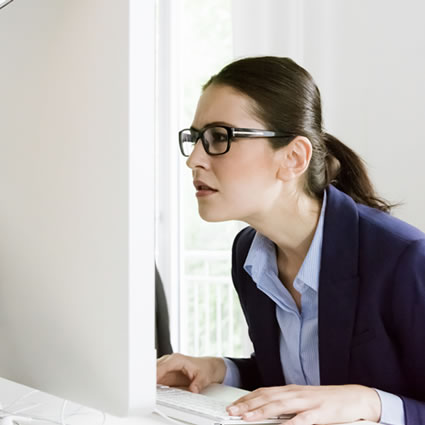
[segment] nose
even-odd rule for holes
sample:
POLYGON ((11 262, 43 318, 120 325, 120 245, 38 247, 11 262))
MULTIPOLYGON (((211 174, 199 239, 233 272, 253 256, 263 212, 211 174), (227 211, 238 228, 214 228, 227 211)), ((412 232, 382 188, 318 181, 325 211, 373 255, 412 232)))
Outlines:
POLYGON ((204 148, 200 139, 199 139, 195 145, 193 150, 192 152, 186 161, 186 164, 190 169, 194 170, 196 168, 208 168, 209 166, 209 156, 206 152, 204 148))

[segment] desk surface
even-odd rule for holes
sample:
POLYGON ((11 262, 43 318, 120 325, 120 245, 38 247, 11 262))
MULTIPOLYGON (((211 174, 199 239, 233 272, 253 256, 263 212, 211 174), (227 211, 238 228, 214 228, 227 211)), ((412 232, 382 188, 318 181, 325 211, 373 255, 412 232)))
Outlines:
MULTIPOLYGON (((41 392, 38 392, 30 395, 14 406, 15 408, 40 405, 21 414, 36 417, 42 417, 42 418, 60 422, 63 400, 41 392)), ((70 402, 67 406, 66 413, 68 415, 78 411, 78 415, 67 418, 67 424, 74 425, 102 425, 103 417, 101 413, 88 408, 83 407, 70 402)), ((156 414, 152 413, 144 416, 137 417, 121 418, 106 415, 105 425, 160 425, 169 424, 171 423, 156 414)), ((0 404, 6 406, 19 398, 32 392, 32 389, 0 378, 0 404)), ((231 402, 247 392, 246 391, 221 385, 214 385, 204 390, 204 394, 226 401, 231 402)), ((34 425, 45 425, 47 422, 35 420, 30 423, 34 425)), ((376 423, 362 421, 351 424, 366 425, 372 425, 376 423)))

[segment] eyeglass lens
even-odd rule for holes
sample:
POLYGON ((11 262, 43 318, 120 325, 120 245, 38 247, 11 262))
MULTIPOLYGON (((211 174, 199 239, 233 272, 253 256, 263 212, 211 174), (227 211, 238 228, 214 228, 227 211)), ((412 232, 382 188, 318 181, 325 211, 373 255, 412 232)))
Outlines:
POLYGON ((203 142, 204 147, 207 153, 212 154, 221 154, 227 151, 229 141, 227 129, 222 127, 210 127, 205 129, 202 134, 193 130, 186 130, 181 132, 181 144, 184 156, 189 156, 192 152, 199 137, 201 137, 203 142))

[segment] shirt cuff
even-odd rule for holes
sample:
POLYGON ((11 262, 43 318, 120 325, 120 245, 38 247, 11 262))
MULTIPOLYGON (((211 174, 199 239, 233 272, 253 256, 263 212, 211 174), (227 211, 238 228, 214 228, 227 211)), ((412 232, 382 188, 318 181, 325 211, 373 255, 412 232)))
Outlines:
POLYGON ((238 387, 239 389, 241 382, 240 373, 238 368, 236 364, 231 360, 227 358, 223 359, 226 365, 226 372, 225 377, 222 383, 222 384, 234 387, 238 387))
POLYGON ((381 403, 381 413, 380 424, 391 425, 405 425, 405 415, 403 402, 400 397, 390 393, 375 389, 380 397, 381 403))

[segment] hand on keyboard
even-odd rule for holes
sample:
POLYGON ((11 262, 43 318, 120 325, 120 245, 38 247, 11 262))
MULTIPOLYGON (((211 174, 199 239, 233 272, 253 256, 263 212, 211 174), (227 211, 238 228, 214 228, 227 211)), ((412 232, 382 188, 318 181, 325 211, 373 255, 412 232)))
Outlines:
MULTIPOLYGON (((167 413, 171 416, 193 423, 201 423, 199 419, 193 422, 192 417, 184 416, 188 414, 195 415, 200 418, 212 420, 212 423, 228 423, 239 424, 246 423, 241 416, 231 415, 225 410, 229 403, 205 395, 192 393, 178 388, 172 388, 165 386, 157 385, 157 404, 161 409, 168 408, 167 413)), ((283 419, 288 419, 288 417, 268 418, 256 423, 269 424, 281 424, 283 419)))
POLYGON ((276 415, 291 413, 296 414, 294 422, 300 425, 344 423, 365 420, 378 423, 381 413, 381 407, 379 395, 374 389, 359 385, 317 386, 285 385, 258 389, 236 400, 227 410, 229 414, 240 415, 246 420, 252 421, 276 415))
POLYGON ((157 362, 157 384, 178 387, 188 387, 191 392, 198 393, 212 383, 221 383, 224 379, 226 371, 226 367, 223 359, 212 357, 193 357, 175 353, 175 354, 163 356, 157 362))

